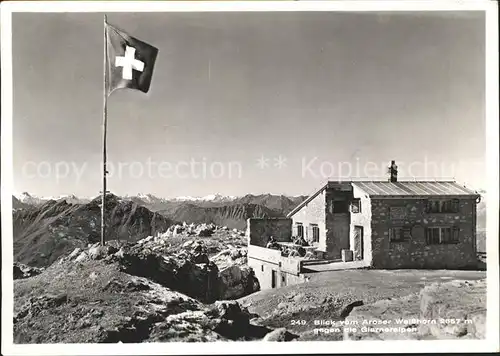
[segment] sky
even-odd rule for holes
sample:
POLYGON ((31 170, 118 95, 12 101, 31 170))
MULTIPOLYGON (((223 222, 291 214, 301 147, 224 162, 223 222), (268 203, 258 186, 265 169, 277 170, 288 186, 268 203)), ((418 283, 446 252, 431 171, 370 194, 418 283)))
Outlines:
MULTIPOLYGON (((474 189, 485 188, 485 53, 484 15, 480 13, 373 13, 297 12, 288 13, 109 13, 107 21, 159 49, 149 93, 125 89, 114 92, 108 99, 108 189, 116 194, 154 194, 161 197, 258 194, 265 193, 295 195, 312 193, 326 179, 355 178, 386 179, 386 168, 392 159, 398 164, 400 179, 447 179, 452 177, 474 189)), ((13 142, 15 191, 43 196, 70 194, 95 197, 101 189, 103 78, 103 13, 18 13, 13 15, 13 65, 14 91, 13 142)))

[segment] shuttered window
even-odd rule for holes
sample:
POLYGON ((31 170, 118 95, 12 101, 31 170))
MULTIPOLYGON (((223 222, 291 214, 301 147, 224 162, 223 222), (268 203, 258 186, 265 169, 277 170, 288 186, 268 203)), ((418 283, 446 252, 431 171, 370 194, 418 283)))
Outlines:
POLYGON ((312 242, 319 242, 319 228, 317 224, 312 224, 310 225, 310 229, 312 240, 312 242))
POLYGON ((304 237, 304 228, 302 223, 298 222, 297 222, 294 227, 294 235, 300 237, 304 237))
POLYGON ((411 228, 409 227, 393 227, 389 229, 389 238, 391 242, 398 242, 407 241, 411 239, 411 228))
POLYGON ((459 211, 459 199, 439 200, 434 199, 430 199, 426 201, 426 212, 429 213, 458 213, 459 211))
POLYGON ((426 241, 428 245, 437 244, 442 244, 457 243, 459 240, 459 234, 460 228, 456 227, 430 227, 426 228, 426 241))

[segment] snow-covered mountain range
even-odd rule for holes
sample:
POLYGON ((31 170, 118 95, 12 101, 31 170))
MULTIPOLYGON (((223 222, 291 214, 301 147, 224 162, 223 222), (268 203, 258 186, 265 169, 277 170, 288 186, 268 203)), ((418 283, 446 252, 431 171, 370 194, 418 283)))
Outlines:
POLYGON ((27 192, 24 192, 13 197, 17 198, 21 203, 25 204, 35 206, 41 205, 48 201, 53 200, 59 201, 60 200, 64 200, 69 203, 76 204, 81 204, 91 202, 92 198, 83 197, 79 197, 73 194, 69 195, 51 196, 41 197, 31 194, 27 192))
POLYGON ((173 199, 173 200, 178 201, 203 201, 222 202, 226 202, 233 201, 238 198, 235 196, 227 196, 223 195, 216 193, 218 194, 213 194, 201 197, 185 196, 180 196, 173 199))
POLYGON ((138 198, 146 202, 151 203, 159 201, 202 201, 223 202, 232 201, 238 197, 232 196, 228 196, 222 195, 218 193, 200 197, 201 196, 180 196, 172 198, 166 198, 158 197, 152 194, 147 194, 139 193, 136 195, 125 195, 124 198, 138 198))
MULTIPOLYGON (((139 193, 136 195, 125 195, 121 197, 126 200, 130 200, 139 199, 146 203, 151 204, 165 202, 210 202, 219 203, 230 202, 239 198, 235 196, 228 196, 217 193, 204 196, 180 196, 172 198, 164 198, 149 194, 139 193)), ((73 194, 69 195, 51 196, 42 197, 31 194, 27 192, 13 195, 22 203, 32 205, 40 205, 50 200, 55 200, 57 201, 63 199, 70 203, 87 203, 96 197, 79 197, 73 194)))

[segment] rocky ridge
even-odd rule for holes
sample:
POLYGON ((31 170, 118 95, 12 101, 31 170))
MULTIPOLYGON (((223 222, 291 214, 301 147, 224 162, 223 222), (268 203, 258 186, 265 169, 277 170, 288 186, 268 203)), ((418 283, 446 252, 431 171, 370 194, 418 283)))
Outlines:
MULTIPOLYGON (((252 293, 260 289, 259 283, 250 267, 246 266, 246 248, 228 248, 222 249, 225 245, 217 245, 213 239, 190 239, 185 235, 177 239, 166 233, 155 237, 150 236, 133 243, 122 243, 118 241, 110 241, 103 247, 98 243, 89 246, 85 249, 77 248, 70 254, 61 258, 57 263, 61 264, 72 263, 80 263, 91 260, 103 260, 108 263, 118 263, 121 271, 150 279, 165 286, 184 293, 203 302, 210 302, 221 299, 235 299, 252 293)), ((198 226, 196 232, 205 231, 210 227, 198 226)), ((180 230, 177 226, 172 230, 180 230)))
POLYGON ((252 270, 244 266, 245 252, 236 248, 228 249, 209 255, 203 241, 185 239, 174 252, 167 253, 165 247, 169 237, 151 236, 133 243, 110 241, 104 247, 94 243, 84 248, 77 248, 35 276, 14 280, 15 307, 14 334, 16 343, 134 342, 245 340, 262 340, 288 341, 297 337, 287 331, 280 330, 266 337, 273 329, 250 322, 257 316, 250 313, 237 302, 228 300, 237 298, 256 291, 259 287, 252 270), (221 270, 214 261, 225 261, 221 270))
MULTIPOLYGON (((75 204, 69 203, 64 200, 57 201, 51 200, 38 207, 33 207, 29 209, 18 209, 13 212, 14 252, 14 259, 27 265, 39 267, 47 267, 60 257, 72 251, 76 248, 83 248, 89 243, 94 243, 100 240, 101 219, 101 198, 99 197, 86 204, 75 204)), ((152 212, 144 207, 129 201, 124 201, 109 193, 106 202, 106 209, 108 213, 106 217, 107 235, 110 240, 136 241, 145 237, 167 230, 174 222, 157 213, 152 212)))
POLYGON ((270 329, 252 325, 250 321, 252 315, 235 301, 219 301, 208 305, 145 278, 131 275, 119 271, 115 265, 93 260, 69 265, 56 264, 38 276, 15 281, 14 339, 16 343, 122 343, 183 341, 252 340, 264 338, 270 329))

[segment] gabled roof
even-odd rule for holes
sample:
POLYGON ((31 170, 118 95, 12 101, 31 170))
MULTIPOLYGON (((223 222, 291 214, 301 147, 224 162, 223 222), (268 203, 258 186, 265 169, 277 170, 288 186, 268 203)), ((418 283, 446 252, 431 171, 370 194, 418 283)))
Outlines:
POLYGON ((396 182, 384 181, 345 181, 341 182, 331 181, 326 182, 323 186, 288 213, 287 218, 292 216, 325 190, 330 184, 341 183, 349 183, 361 190, 371 197, 420 197, 425 198, 435 196, 469 196, 472 198, 476 198, 480 196, 478 193, 458 184, 454 181, 418 181, 400 181, 396 182))
POLYGON ((328 184, 328 182, 325 183, 325 184, 314 193, 307 198, 293 209, 293 210, 288 213, 286 217, 290 217, 296 213, 298 211, 304 206, 306 205, 316 197, 320 194, 327 188, 328 184))
POLYGON ((475 192, 462 186, 453 181, 400 181, 396 182, 382 181, 364 181, 359 182, 352 182, 352 185, 357 187, 371 197, 390 197, 413 196, 419 197, 438 196, 480 196, 475 192))

